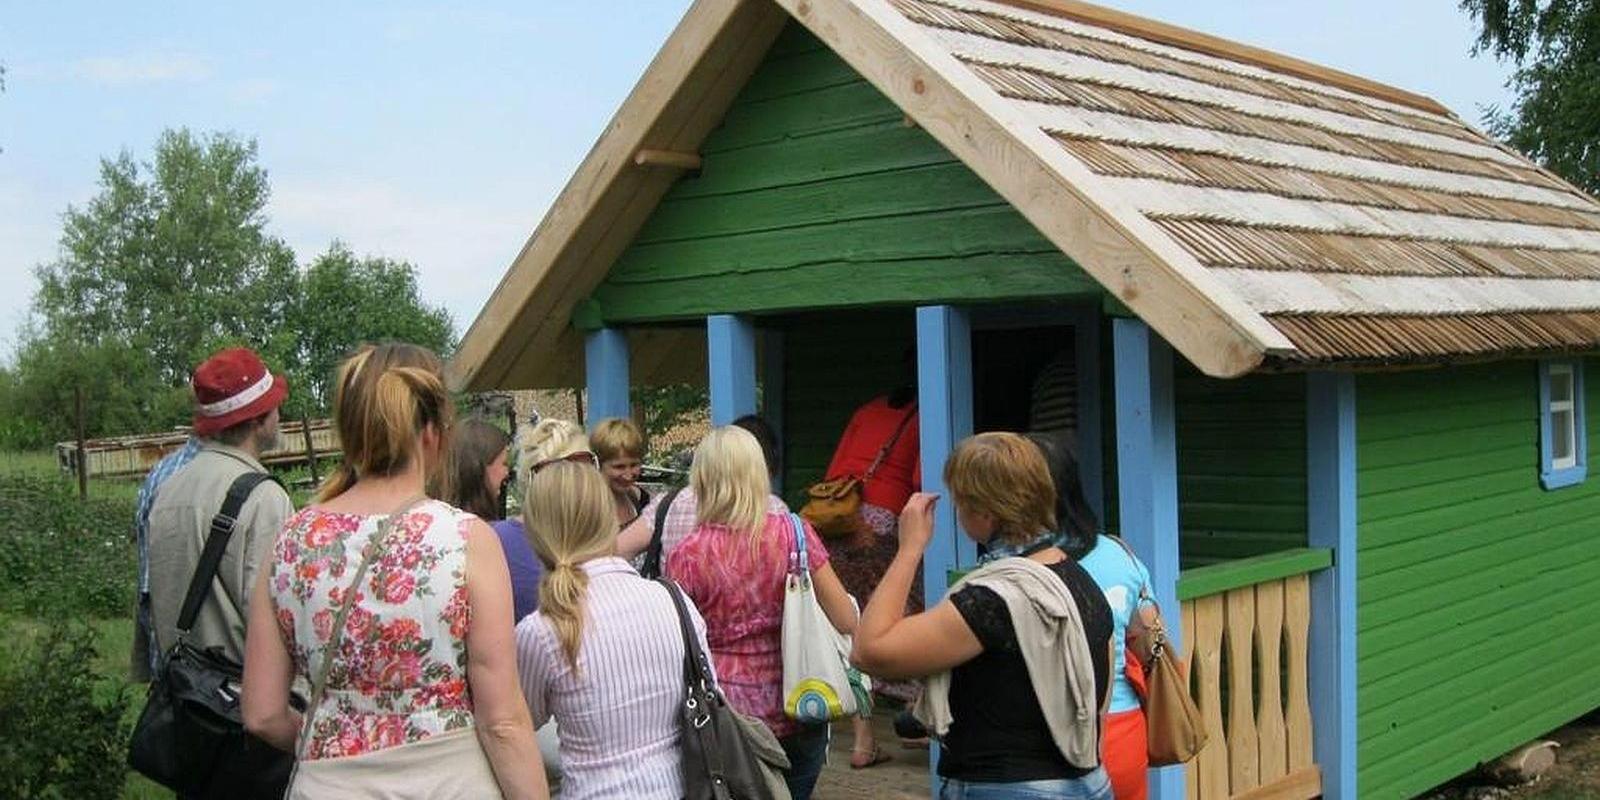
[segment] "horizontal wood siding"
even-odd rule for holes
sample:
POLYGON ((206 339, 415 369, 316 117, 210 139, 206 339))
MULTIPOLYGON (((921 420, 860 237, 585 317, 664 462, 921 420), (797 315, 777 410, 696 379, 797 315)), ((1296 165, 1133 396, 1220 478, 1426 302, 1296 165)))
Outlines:
POLYGON ((1099 297, 1100 288, 976 176, 921 129, 905 125, 900 110, 798 25, 790 25, 701 151, 704 169, 677 182, 593 296, 603 321, 610 324, 686 318, 717 312, 776 312, 808 309, 1054 297, 1099 297))
MULTIPOLYGON (((1463 368, 1361 376, 1358 380, 1359 608, 1359 782, 1364 798, 1411 797, 1600 706, 1600 480, 1550 492, 1539 486, 1537 362, 1519 361, 1463 368)), ((1587 400, 1590 441, 1600 440, 1600 382, 1590 380, 1587 400)), ((1600 360, 1589 360, 1590 375, 1600 368, 1600 360)))
POLYGON ((1185 568, 1306 547, 1306 484, 1305 377, 1301 375, 1257 375, 1230 380, 1208 378, 1179 358, 1175 378, 1179 485, 1180 555, 1185 568))
POLYGON ((800 315, 782 320, 785 352, 784 399, 784 483, 786 500, 797 510, 804 501, 806 487, 824 477, 823 473, 854 409, 873 398, 893 390, 902 377, 914 377, 914 370, 907 370, 902 357, 915 342, 915 321, 910 309, 887 309, 870 313, 840 313, 800 315))

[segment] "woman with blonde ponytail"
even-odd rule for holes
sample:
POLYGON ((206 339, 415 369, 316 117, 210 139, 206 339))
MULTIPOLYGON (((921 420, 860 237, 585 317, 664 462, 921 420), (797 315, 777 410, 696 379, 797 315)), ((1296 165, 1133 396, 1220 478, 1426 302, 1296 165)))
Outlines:
POLYGON ((825 613, 838 631, 847 635, 855 629, 856 609, 828 561, 827 549, 808 523, 795 529, 792 516, 770 509, 768 464, 757 438, 742 428, 730 426, 713 429, 695 450, 689 482, 697 500, 697 528, 666 556, 665 571, 701 609, 706 619, 709 649, 723 694, 737 711, 761 719, 778 738, 792 764, 785 776, 792 799, 809 799, 827 753, 828 725, 803 725, 786 717, 783 710, 781 633, 786 576, 797 535, 805 536, 815 593, 825 613))
MULTIPOLYGON (((523 695, 537 725, 553 718, 559 726, 562 800, 620 797, 669 800, 683 797, 677 718, 684 701, 683 642, 673 601, 664 586, 641 578, 628 562, 614 555, 618 525, 611 489, 594 464, 558 459, 535 465, 524 500, 524 520, 532 546, 545 567, 537 612, 521 620, 515 631, 523 695)), ((704 624, 691 605, 690 615, 704 645, 704 624)))
POLYGON ((483 520, 425 495, 425 487, 446 472, 454 410, 437 355, 413 345, 391 343, 364 347, 341 365, 336 381, 334 419, 344 453, 344 464, 321 488, 316 503, 287 522, 262 570, 250 608, 243 693, 244 724, 257 736, 299 757, 290 797, 547 798, 549 794, 526 707, 518 696, 512 629, 512 597, 506 562, 495 537, 483 520), (302 678, 312 687, 311 703, 304 717, 288 705, 290 685, 302 678))

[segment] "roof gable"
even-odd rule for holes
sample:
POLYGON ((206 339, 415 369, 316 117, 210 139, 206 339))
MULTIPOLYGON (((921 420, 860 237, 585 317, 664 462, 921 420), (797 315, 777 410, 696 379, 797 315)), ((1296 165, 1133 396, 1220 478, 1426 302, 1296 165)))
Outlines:
POLYGON ((693 152, 763 54, 787 13, 803 24, 1015 207, 1042 233, 1206 373, 1231 377, 1265 362, 1394 362, 1556 348, 1592 348, 1600 339, 1600 204, 1421 97, 1327 69, 1067 0, 765 0, 702 0, 696 3, 530 242, 464 341, 453 368, 457 384, 480 388, 576 374, 581 353, 569 321, 574 303, 592 291, 671 183, 673 173, 630 163, 641 147, 693 152))

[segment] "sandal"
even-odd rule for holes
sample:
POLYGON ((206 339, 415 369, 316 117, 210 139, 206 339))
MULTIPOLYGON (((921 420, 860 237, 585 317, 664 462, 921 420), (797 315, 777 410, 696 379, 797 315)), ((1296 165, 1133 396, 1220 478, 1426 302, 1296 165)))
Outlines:
POLYGON ((865 769, 891 761, 893 757, 883 751, 881 747, 875 744, 870 751, 851 750, 850 766, 853 770, 865 769))

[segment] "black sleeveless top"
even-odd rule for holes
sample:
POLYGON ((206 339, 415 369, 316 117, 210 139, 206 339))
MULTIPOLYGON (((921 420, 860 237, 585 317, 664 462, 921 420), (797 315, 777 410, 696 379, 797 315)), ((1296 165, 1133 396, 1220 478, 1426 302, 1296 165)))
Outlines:
MULTIPOLYGON (((967 585, 949 597, 984 648, 982 654, 953 669, 948 697, 953 721, 943 741, 938 771, 942 777, 971 782, 1011 782, 1078 778, 1093 771, 1069 764, 1054 743, 1018 645, 1012 619, 1004 601, 991 588, 967 585)), ((1111 612, 1102 590, 1077 562, 1069 558, 1047 566, 1063 581, 1076 603, 1089 647, 1095 681, 1095 725, 1100 726, 1099 710, 1104 704, 1110 684, 1110 656, 1108 644, 1114 630, 1111 612)))

